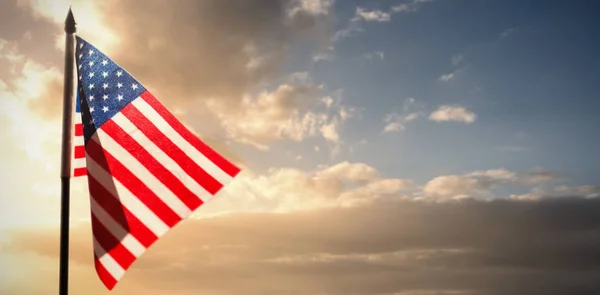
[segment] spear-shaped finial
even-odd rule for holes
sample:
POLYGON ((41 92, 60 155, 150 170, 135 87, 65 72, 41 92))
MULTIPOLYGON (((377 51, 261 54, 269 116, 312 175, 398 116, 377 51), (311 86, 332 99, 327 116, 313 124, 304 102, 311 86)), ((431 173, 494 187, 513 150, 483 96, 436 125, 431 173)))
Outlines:
POLYGON ((68 14, 65 21, 65 33, 70 34, 74 34, 76 31, 76 23, 70 6, 69 9, 68 14))

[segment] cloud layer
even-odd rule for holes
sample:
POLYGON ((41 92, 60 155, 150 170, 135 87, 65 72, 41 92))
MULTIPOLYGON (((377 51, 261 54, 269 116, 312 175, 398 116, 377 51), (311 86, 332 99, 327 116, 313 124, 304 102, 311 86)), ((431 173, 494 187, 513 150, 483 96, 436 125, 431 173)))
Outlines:
MULTIPOLYGON (((592 294, 600 291, 598 266, 600 262, 600 199, 561 198, 537 202, 499 200, 491 202, 467 201, 444 204, 386 201, 355 208, 320 210, 301 213, 232 215, 183 223, 137 262, 122 284, 111 293, 118 294, 132 292, 133 288, 159 290, 176 294, 188 294, 189 289, 206 294, 282 294, 429 294, 486 294, 544 295, 563 294, 592 294)), ((11 234, 11 242, 3 245, 3 253, 38 256, 40 264, 15 268, 44 273, 45 266, 56 259, 57 242, 52 232, 28 231, 11 234)), ((90 268, 89 234, 85 228, 74 228, 72 260, 76 269, 90 268)), ((89 277, 89 270, 73 273, 73 292, 87 290, 86 294, 104 294, 97 282, 89 277), (79 283, 84 277, 87 284, 79 283)), ((35 292, 51 292, 56 286, 52 284, 23 284, 4 286, 8 294, 31 294, 35 292)))

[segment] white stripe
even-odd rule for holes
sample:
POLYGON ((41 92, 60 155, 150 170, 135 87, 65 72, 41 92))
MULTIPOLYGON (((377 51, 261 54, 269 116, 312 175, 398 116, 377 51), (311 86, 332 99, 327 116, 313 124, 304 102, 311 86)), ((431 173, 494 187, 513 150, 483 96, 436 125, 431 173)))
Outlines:
POLYGON ((110 175, 107 171, 98 164, 88 155, 87 162, 89 164, 87 168, 88 174, 93 177, 116 198, 135 216, 158 237, 161 236, 169 230, 169 227, 159 218, 142 202, 117 180, 110 175))
POLYGON ((82 123, 82 114, 80 113, 75 112, 73 115, 73 124, 78 124, 82 123))
POLYGON ((98 257, 99 261, 103 266, 111 275, 116 281, 123 277, 125 270, 115 261, 111 255, 107 253, 97 241, 97 240, 94 236, 93 241, 94 252, 98 257))
POLYGON ((83 146, 85 145, 85 141, 83 136, 73 136, 73 146, 83 146))
POLYGON ((72 168, 74 169, 81 168, 85 168, 86 166, 86 159, 84 158, 79 158, 75 159, 75 157, 72 162, 72 168))
POLYGON ((126 150, 114 139, 101 128, 96 131, 97 135, 92 139, 109 151, 112 156, 118 161, 126 167, 160 199, 183 219, 189 215, 192 211, 177 196, 134 157, 126 150))
POLYGON ((141 256, 146 249, 137 239, 130 234, 117 222, 97 203, 93 197, 90 197, 90 204, 92 213, 112 235, 116 237, 120 240, 124 247, 136 257, 141 256))
POLYGON ((177 177, 182 181, 186 187, 200 198, 205 203, 211 195, 208 191, 207 191, 192 178, 170 157, 157 146, 147 137, 127 118, 122 113, 118 113, 111 119, 115 123, 127 133, 137 142, 146 149, 152 157, 173 173, 177 177), (185 181, 190 180, 192 181, 185 181))
POLYGON ((232 177, 222 170, 194 147, 170 126, 166 120, 151 107, 143 98, 140 97, 131 102, 138 110, 176 145, 180 148, 195 162, 204 170, 218 181, 224 186, 231 182, 232 177))

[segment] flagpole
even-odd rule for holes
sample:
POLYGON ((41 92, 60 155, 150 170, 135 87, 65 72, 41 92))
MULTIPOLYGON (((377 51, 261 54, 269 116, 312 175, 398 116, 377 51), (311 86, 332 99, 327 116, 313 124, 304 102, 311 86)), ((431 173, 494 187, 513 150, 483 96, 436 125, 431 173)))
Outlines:
POLYGON ((74 83, 75 42, 76 24, 70 7, 65 22, 65 52, 64 75, 63 102, 62 139, 61 166, 61 206, 60 229, 60 247, 59 270, 59 295, 68 295, 69 254, 69 236, 70 214, 70 186, 71 170, 73 118, 72 117, 73 112, 74 83))

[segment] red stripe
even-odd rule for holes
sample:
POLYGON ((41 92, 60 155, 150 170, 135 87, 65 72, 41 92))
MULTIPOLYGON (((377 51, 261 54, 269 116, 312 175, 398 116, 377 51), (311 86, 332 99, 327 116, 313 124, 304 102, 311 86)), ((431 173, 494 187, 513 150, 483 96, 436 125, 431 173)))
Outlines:
POLYGON ((96 162, 101 163, 98 159, 105 159, 107 166, 102 167, 111 174, 113 178, 117 180, 133 194, 153 212, 158 217, 171 228, 182 219, 167 205, 135 175, 106 150, 102 147, 93 139, 88 142, 87 149, 91 158, 95 160, 96 162))
POLYGON ((125 207, 120 203, 118 199, 113 196, 117 194, 110 192, 99 183, 91 174, 88 178, 89 188, 91 197, 119 224, 142 244, 145 248, 149 247, 159 238, 151 231, 125 207))
POLYGON ((98 256, 94 253, 94 262, 95 268, 100 279, 109 290, 113 289, 117 282, 113 276, 106 270, 99 260, 98 256))
POLYGON ((214 195, 220 190, 223 185, 206 172, 175 144, 168 138, 138 110, 131 104, 129 104, 121 110, 121 113, 127 117, 132 123, 154 143, 177 163, 189 175, 199 184, 203 187, 210 193, 214 195))
POLYGON ((97 218, 93 213, 91 221, 92 227, 92 231, 95 238, 99 245, 108 252, 118 264, 125 270, 127 270, 131 264, 135 261, 136 257, 127 249, 123 245, 119 240, 125 237, 115 237, 97 218))
POLYGON ((203 203, 201 199, 184 185, 180 179, 176 177, 173 173, 157 160, 142 146, 112 120, 108 120, 103 124, 102 129, 134 157, 150 172, 182 201, 192 211, 199 207, 203 203))
POLYGON ((232 177, 236 176, 240 171, 240 169, 216 152, 185 127, 177 118, 173 115, 148 91, 145 91, 141 94, 141 98, 145 100, 156 112, 162 116, 169 125, 194 147, 224 171, 232 177))
POLYGON ((75 125, 75 136, 83 136, 83 125, 80 123, 76 124, 75 125))
POLYGON ((82 145, 77 145, 79 146, 75 146, 74 151, 74 158, 77 159, 81 158, 85 158, 85 147, 82 145))
POLYGON ((74 171, 73 176, 76 177, 83 176, 87 175, 87 170, 84 166, 84 168, 75 168, 74 171))

